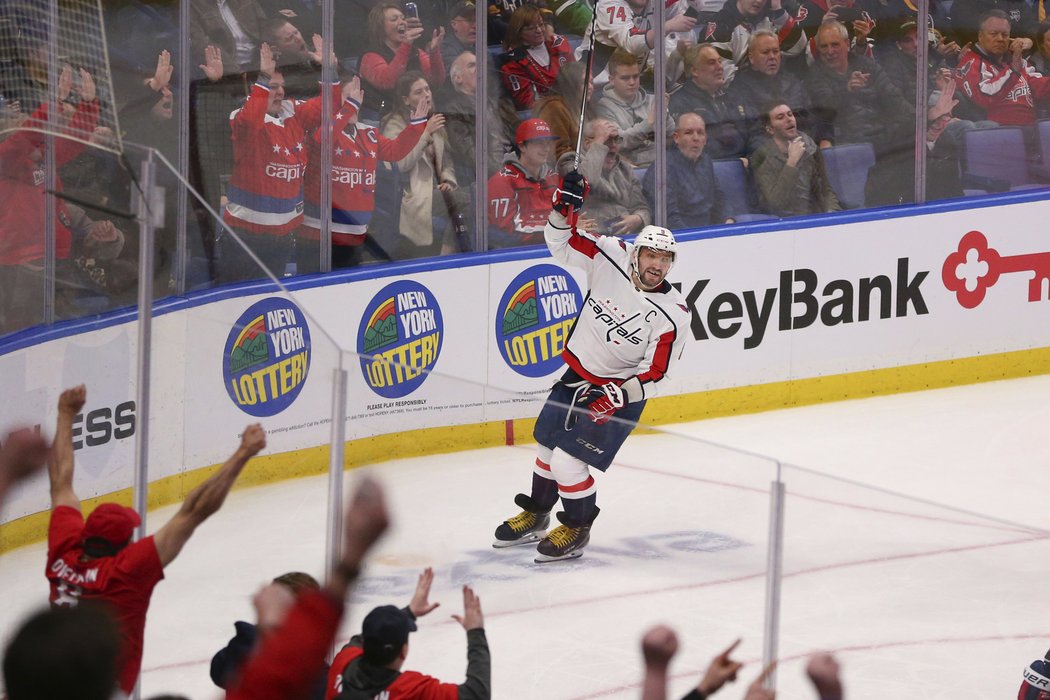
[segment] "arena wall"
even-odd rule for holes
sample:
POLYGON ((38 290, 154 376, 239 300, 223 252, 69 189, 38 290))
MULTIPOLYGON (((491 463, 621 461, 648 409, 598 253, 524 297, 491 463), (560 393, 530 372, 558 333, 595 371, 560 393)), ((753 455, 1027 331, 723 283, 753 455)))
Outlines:
MULTIPOLYGON (((371 268, 293 281, 289 297, 262 283, 163 302, 154 319, 150 425, 150 507, 177 501, 231 452, 244 425, 259 420, 269 432, 268 455, 254 463, 242 483, 251 484, 322 472, 327 469, 333 370, 342 366, 349 374, 347 467, 409 456, 528 440, 532 418, 562 366, 557 356, 574 315, 588 312, 583 274, 557 266, 543 248, 371 268)), ((653 401, 645 416, 648 425, 1050 372, 1050 256, 1040 222, 1050 211, 1044 192, 1003 196, 995 207, 959 202, 753 225, 744 231, 715 229, 679 235, 681 256, 669 278, 680 284, 692 315, 689 343, 667 396, 653 401)), ((19 336, 0 348, 0 378, 6 399, 0 407, 1 436, 14 425, 37 424, 50 433, 60 388, 85 381, 90 399, 77 425, 77 490, 89 508, 102 497, 129 502, 138 410, 134 403, 137 330, 134 315, 118 314, 19 336)), ((11 495, 0 520, 0 551, 42 538, 46 527, 47 477, 41 476, 11 495)), ((609 321, 609 337, 632 343, 631 318, 609 321)))

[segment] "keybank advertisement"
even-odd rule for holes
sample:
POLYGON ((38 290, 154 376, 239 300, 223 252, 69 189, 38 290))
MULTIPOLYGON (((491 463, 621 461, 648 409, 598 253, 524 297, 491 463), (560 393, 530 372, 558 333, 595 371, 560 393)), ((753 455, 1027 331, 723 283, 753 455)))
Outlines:
MULTIPOLYGON (((223 461, 233 451, 246 424, 260 421, 269 432, 268 452, 283 452, 321 445, 329 440, 333 369, 341 364, 348 374, 348 438, 533 416, 563 369, 558 357, 588 289, 582 272, 541 258, 403 274, 299 291, 291 300, 271 293, 224 300, 158 316, 155 320, 151 423, 151 479, 223 461)), ((673 393, 694 393, 1050 346, 1050 244, 1035 222, 1050 220, 1050 203, 1044 201, 921 216, 683 242, 670 277, 681 289, 690 313, 684 357, 671 373, 673 393)), ((129 466, 143 411, 134 404, 135 325, 127 324, 48 342, 0 355, 0 391, 19 399, 0 402, 0 443, 9 427, 23 421, 52 430, 56 397, 64 386, 87 381, 90 397, 78 425, 78 488, 87 496, 130 486, 129 466)), ((20 490, 4 513, 6 519, 46 507, 46 486, 20 490)))

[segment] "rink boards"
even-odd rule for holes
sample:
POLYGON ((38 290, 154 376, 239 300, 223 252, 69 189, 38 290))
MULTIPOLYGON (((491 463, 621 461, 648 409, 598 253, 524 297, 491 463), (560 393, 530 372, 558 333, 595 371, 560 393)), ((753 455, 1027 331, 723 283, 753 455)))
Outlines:
MULTIPOLYGON (((154 317, 150 425, 150 502, 154 505, 177 499, 231 452, 244 425, 259 420, 269 432, 268 456, 245 479, 254 484, 326 469, 334 369, 348 372, 348 465, 527 438, 529 421, 562 368, 559 352, 577 313, 594 313, 581 270, 561 268, 541 249, 369 269, 293 283, 291 296, 242 289, 213 292, 167 304, 154 317)), ((703 231, 680 235, 680 256, 669 278, 680 286, 691 318, 688 343, 667 396, 651 403, 645 418, 650 424, 1050 372, 1050 254, 1041 225, 1050 215, 1043 193, 1014 195, 998 206, 946 205, 827 217, 703 231)), ((108 495, 128 499, 139 414, 135 404, 137 324, 133 317, 118 316, 0 354, 1 427, 38 422, 50 433, 59 388, 86 381, 90 399, 76 425, 77 491, 85 499, 108 495)), ((14 492, 3 512, 0 549, 40 538, 48 498, 45 479, 14 492)), ((639 320, 624 317, 608 323, 610 341, 633 343, 639 320)))

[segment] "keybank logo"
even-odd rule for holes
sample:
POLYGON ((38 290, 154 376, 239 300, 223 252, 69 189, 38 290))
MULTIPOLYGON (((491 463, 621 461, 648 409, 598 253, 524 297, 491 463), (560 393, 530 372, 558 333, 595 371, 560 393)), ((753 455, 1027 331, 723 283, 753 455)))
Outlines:
POLYGON ((401 398, 415 391, 425 380, 428 372, 436 363, 440 352, 443 333, 443 323, 440 309, 436 299, 429 289, 414 281, 402 280, 384 287, 371 301, 363 314, 358 336, 358 349, 363 374, 367 384, 378 395, 385 398, 401 398))
POLYGON ((574 278, 558 267, 546 263, 528 268, 513 279, 502 296, 495 319, 495 333, 497 345, 505 362, 516 372, 528 377, 546 376, 562 367, 561 353, 582 303, 582 294, 574 278))
POLYGON ((984 233, 974 230, 967 233, 960 241, 958 248, 946 258, 942 268, 942 280, 946 288, 955 294, 959 304, 968 309, 973 309, 982 303, 988 290, 997 283, 1001 275, 1012 273, 1027 273, 1030 277, 1028 291, 1028 302, 1036 302, 1050 298, 1050 292, 1044 291, 1050 283, 1050 253, 1042 252, 1005 256, 1001 256, 996 249, 990 247, 984 233))
POLYGON ((730 339, 742 334, 744 350, 758 348, 769 330, 785 332, 804 329, 818 324, 824 327, 929 314, 921 287, 930 271, 911 272, 909 258, 898 258, 895 274, 881 274, 855 279, 822 279, 815 270, 804 268, 780 271, 778 285, 761 290, 724 291, 716 294, 707 293, 711 279, 697 280, 685 294, 691 317, 690 327, 695 340, 730 339))
POLYGON ((223 355, 223 374, 228 396, 244 412, 256 417, 273 416, 287 408, 298 397, 307 378, 310 361, 310 336, 308 324, 298 307, 286 298, 274 297, 256 302, 242 314, 230 332, 223 355))

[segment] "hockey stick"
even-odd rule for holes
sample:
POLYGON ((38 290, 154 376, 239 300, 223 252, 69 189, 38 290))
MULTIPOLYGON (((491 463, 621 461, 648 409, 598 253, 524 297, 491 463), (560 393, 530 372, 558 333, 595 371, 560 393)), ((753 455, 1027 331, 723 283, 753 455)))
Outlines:
POLYGON ((584 124, 589 86, 592 78, 595 43, 595 30, 597 14, 596 0, 592 9, 592 15, 587 60, 582 88, 578 124, 578 131, 575 149, 573 170, 578 171, 581 160, 581 152, 584 129, 584 124))

